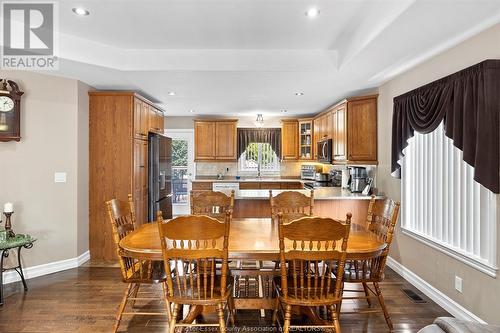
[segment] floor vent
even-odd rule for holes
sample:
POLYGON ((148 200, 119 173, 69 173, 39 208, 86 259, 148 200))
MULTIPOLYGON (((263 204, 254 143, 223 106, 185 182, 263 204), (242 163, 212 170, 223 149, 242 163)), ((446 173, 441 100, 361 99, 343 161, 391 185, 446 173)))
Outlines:
POLYGON ((418 303, 428 303, 411 289, 402 289, 402 291, 413 301, 411 302, 418 303))

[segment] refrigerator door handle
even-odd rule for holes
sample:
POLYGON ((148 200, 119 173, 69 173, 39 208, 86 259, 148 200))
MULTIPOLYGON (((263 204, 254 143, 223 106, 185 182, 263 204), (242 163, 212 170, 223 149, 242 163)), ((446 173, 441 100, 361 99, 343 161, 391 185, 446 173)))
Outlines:
POLYGON ((160 186, 160 190, 164 190, 166 186, 166 174, 164 170, 163 170, 159 172, 159 178, 160 186))

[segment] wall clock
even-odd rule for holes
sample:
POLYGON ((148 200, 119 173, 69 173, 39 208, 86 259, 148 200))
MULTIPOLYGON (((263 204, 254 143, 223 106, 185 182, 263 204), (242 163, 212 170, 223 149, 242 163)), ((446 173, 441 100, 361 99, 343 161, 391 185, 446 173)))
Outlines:
POLYGON ((19 86, 13 81, 4 79, 0 79, 0 141, 20 141, 21 138, 20 133, 20 124, 21 98, 23 92, 19 90, 19 86))

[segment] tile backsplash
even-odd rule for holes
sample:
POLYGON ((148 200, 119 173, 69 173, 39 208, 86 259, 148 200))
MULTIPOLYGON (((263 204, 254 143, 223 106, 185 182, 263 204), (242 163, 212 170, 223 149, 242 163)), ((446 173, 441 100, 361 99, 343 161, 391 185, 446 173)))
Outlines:
MULTIPOLYGON (((238 172, 238 162, 196 162, 196 176, 214 176, 220 173, 224 173, 227 167, 230 170, 225 174, 228 176, 235 176, 243 173, 238 172)), ((285 177, 300 177, 300 170, 301 164, 309 164, 306 162, 283 162, 280 166, 280 176, 285 177)))
MULTIPOLYGON (((238 162, 196 162, 196 176, 215 176, 219 173, 224 173, 227 167, 230 170, 225 174, 228 176, 233 177, 237 175, 248 175, 248 173, 244 173, 238 172, 238 162)), ((300 177, 300 169, 302 164, 317 164, 311 161, 312 162, 282 162, 280 166, 280 177, 300 177)), ((368 176, 374 178, 374 186, 376 186, 376 166, 362 165, 367 168, 368 176)), ((346 167, 342 165, 323 165, 323 172, 328 172, 332 169, 340 170, 346 167)))

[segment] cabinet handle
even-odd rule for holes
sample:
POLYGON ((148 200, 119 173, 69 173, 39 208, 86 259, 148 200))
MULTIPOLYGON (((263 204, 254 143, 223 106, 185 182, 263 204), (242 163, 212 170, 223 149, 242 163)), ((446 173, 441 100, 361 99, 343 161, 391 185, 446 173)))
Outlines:
POLYGON ((145 168, 145 166, 143 165, 138 166, 141 168, 145 168))

